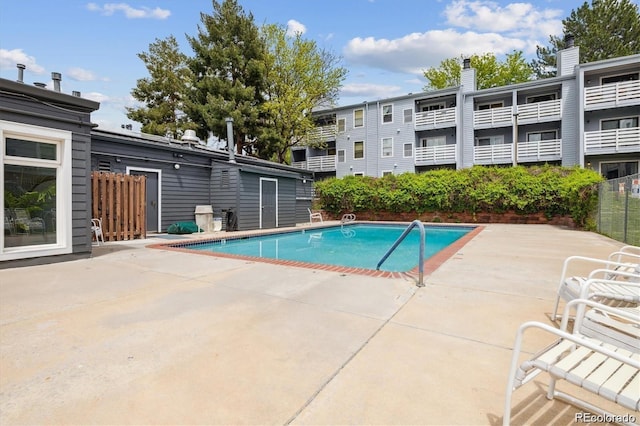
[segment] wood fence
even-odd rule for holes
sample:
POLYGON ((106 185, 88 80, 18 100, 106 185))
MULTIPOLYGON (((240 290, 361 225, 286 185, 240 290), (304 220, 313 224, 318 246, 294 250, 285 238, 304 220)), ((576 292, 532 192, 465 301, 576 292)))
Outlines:
POLYGON ((91 176, 92 180, 92 217, 101 219, 105 241, 111 241, 130 240, 140 238, 146 238, 146 176, 138 176, 94 171, 91 176))

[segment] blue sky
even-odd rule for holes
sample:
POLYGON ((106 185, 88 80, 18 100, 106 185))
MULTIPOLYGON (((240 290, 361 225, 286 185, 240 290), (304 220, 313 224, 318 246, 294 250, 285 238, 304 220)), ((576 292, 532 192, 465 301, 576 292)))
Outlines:
MULTIPOLYGON (((492 52, 500 57, 514 50, 522 50, 527 58, 534 58, 536 44, 546 45, 550 34, 562 34, 561 20, 582 4, 584 0, 538 0, 526 2, 472 0, 238 0, 245 12, 253 14, 256 24, 275 23, 303 33, 304 38, 316 41, 318 45, 341 57, 348 74, 341 91, 339 105, 346 105, 423 91, 426 82, 421 71, 440 63, 443 59, 476 53, 492 52)), ((0 78, 17 79, 16 63, 26 64, 25 83, 44 82, 51 89, 51 72, 62 72, 62 92, 69 93, 76 90, 84 97, 100 102, 100 109, 92 115, 92 121, 106 129, 115 129, 125 122, 140 127, 127 118, 125 107, 137 105, 130 94, 138 79, 149 76, 137 54, 148 50, 150 43, 174 34, 186 55, 193 55, 184 35, 197 35, 201 12, 213 14, 211 0, 127 0, 117 3, 68 0, 57 2, 38 0, 0 0, 0 78)))

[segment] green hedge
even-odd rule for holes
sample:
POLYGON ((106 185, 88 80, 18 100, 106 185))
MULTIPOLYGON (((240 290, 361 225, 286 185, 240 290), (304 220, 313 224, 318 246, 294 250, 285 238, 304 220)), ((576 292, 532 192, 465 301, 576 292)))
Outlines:
POLYGON ((321 208, 331 213, 374 211, 407 212, 467 212, 472 213, 513 211, 524 214, 544 212, 546 216, 569 215, 579 227, 584 227, 588 218, 597 206, 597 185, 602 179, 598 173, 589 169, 546 166, 536 167, 490 167, 480 166, 459 170, 441 169, 418 174, 406 173, 399 175, 388 175, 382 178, 348 176, 343 178, 332 178, 316 182, 315 187, 321 208))

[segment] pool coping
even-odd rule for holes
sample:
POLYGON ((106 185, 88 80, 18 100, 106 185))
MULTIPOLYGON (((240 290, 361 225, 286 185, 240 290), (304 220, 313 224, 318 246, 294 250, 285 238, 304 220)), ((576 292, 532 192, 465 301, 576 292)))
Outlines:
MULTIPOLYGON (((272 264, 348 274, 353 274, 385 278, 400 278, 417 280, 419 275, 418 265, 409 271, 399 272, 383 271, 370 269, 312 263, 307 262, 223 253, 192 250, 182 246, 209 243, 219 241, 251 238, 269 235, 274 235, 311 230, 316 231, 322 229, 340 226, 340 222, 318 226, 302 228, 297 227, 256 230, 252 232, 240 233, 208 238, 191 239, 187 237, 183 240, 150 244, 147 248, 168 250, 186 253, 272 264)), ((436 270, 484 229, 484 225, 470 224, 451 224, 431 223, 427 222, 423 224, 428 227, 457 227, 472 228, 470 231, 440 251, 424 261, 423 266, 424 278, 436 270)), ((351 225, 364 224, 377 225, 404 225, 409 226, 410 222, 376 221, 357 221, 348 223, 351 225)))

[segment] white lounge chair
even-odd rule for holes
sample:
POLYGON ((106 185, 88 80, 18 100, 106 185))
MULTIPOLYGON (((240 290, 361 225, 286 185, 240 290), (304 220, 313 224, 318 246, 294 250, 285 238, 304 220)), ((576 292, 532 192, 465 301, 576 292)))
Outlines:
POLYGON ((343 215, 341 219, 341 223, 347 223, 352 222, 356 220, 356 215, 352 213, 347 213, 343 215))
POLYGON ((321 213, 319 212, 313 213, 310 208, 308 208, 309 216, 309 222, 313 223, 314 219, 319 219, 320 222, 323 222, 323 218, 321 213))
POLYGON ((92 245, 100 245, 100 243, 104 244, 104 239, 102 227, 102 220, 99 218, 93 218, 95 219, 91 219, 91 224, 92 240, 95 239, 95 243, 92 243, 92 245))
POLYGON ((550 376, 547 399, 559 398, 590 412, 605 416, 614 415, 593 404, 564 392, 557 391, 555 386, 557 380, 564 380, 637 413, 640 407, 640 338, 637 332, 633 333, 640 325, 640 318, 637 314, 582 299, 576 299, 567 303, 560 329, 538 322, 531 321, 521 325, 517 333, 509 372, 503 421, 503 425, 509 425, 511 420, 511 403, 513 391, 530 381, 541 372, 547 372, 550 376), (530 329, 537 329, 556 337, 556 341, 524 362, 520 360, 524 333, 530 329), (567 331, 569 309, 582 304, 582 311, 591 314, 582 318, 576 318, 572 334, 567 331), (616 342, 620 333, 626 335, 625 340, 629 339, 630 347, 616 342), (600 322, 602 326, 593 331, 592 322, 600 322), (602 314, 593 314, 589 307, 602 314))
MULTIPOLYGON (((636 281, 640 282, 640 255, 621 251, 611 253, 607 259, 603 259, 580 256, 570 256, 564 262, 552 316, 552 320, 556 320, 558 312, 559 304, 561 298, 568 301, 578 298, 584 285, 587 280, 597 278, 598 274, 602 275, 602 278, 606 280, 618 279, 635 282, 636 281), (600 266, 600 268, 593 270, 589 276, 569 276, 570 267, 575 261, 589 263, 600 266)), ((612 289, 609 293, 614 294, 616 289, 612 289)))

